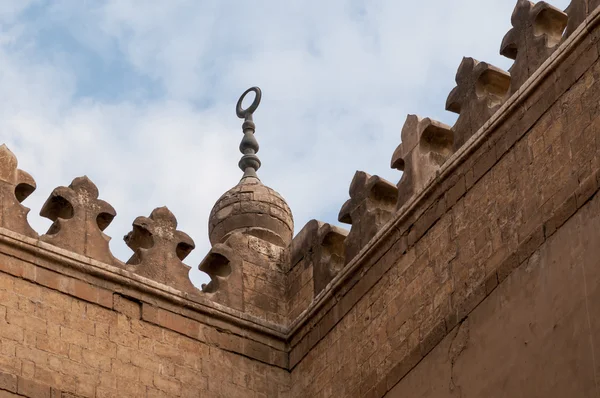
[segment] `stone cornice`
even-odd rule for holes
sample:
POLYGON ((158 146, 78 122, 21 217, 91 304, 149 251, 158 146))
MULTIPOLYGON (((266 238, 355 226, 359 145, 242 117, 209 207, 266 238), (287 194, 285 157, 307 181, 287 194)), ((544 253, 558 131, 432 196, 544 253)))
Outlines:
MULTIPOLYGON (((35 256, 33 261, 35 265, 46 267, 47 263, 41 259, 59 264, 84 274, 88 274, 99 278, 103 280, 127 287, 182 307, 198 312, 216 320, 224 321, 243 328, 278 339, 284 340, 287 336, 285 328, 279 325, 269 323, 263 320, 200 297, 196 297, 115 266, 109 265, 32 238, 13 232, 4 228, 0 228, 0 252, 7 252, 1 246, 6 246, 19 250, 10 250, 10 255, 25 261, 32 261, 28 254, 35 256)), ((60 270, 51 269, 56 272, 60 270)))

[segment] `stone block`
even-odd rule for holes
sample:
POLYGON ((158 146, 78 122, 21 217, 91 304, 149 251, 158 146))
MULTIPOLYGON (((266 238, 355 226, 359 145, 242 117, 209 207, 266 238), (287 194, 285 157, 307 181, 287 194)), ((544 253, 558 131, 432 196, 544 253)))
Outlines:
POLYGON ((201 293, 191 282, 189 278, 190 267, 182 262, 195 247, 193 240, 186 234, 177 229, 177 220, 166 206, 153 210, 149 217, 137 217, 133 223, 133 230, 125 236, 124 240, 134 253, 127 263, 135 273, 178 290, 194 295, 201 293))
POLYGON ((507 72, 484 62, 480 62, 472 58, 464 57, 459 67, 456 76, 457 85, 449 94, 446 104, 446 110, 456 113, 460 116, 452 128, 454 135, 453 140, 454 151, 458 150, 465 142, 479 130, 500 107, 504 102, 510 86, 511 77, 507 72))
POLYGON ((112 265, 121 265, 119 261, 112 256, 109 247, 109 237, 102 232, 108 227, 116 215, 114 208, 106 202, 98 199, 99 193, 97 187, 88 177, 76 177, 68 187, 59 187, 54 190, 43 206, 40 215, 49 219, 53 222, 47 233, 39 239, 62 248, 94 259, 112 265))
POLYGON ((391 167, 404 172, 398 184, 398 197, 397 208, 401 207, 412 197, 424 189, 426 185, 432 181, 443 164, 453 152, 454 135, 450 127, 442 123, 427 118, 423 119, 415 115, 409 115, 403 127, 401 135, 402 141, 392 156, 391 167))
POLYGON ((398 188, 384 179, 377 176, 372 176, 364 172, 357 171, 349 188, 350 199, 343 205, 338 217, 339 222, 353 225, 345 241, 345 263, 349 263, 358 253, 375 235, 387 222, 395 212, 398 194, 398 188))
POLYGON ((502 43, 500 53, 505 56, 516 61, 509 71, 511 75, 511 83, 509 95, 515 93, 523 84, 542 64, 556 49, 562 38, 563 32, 567 26, 568 18, 567 14, 543 1, 535 4, 527 0, 518 0, 512 15, 511 22, 513 27, 505 36, 502 43))

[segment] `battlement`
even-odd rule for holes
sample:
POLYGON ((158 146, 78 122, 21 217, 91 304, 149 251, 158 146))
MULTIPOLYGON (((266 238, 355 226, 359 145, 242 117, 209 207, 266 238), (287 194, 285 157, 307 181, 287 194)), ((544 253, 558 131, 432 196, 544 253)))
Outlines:
MULTIPOLYGON (((545 2, 518 0, 511 19, 512 27, 501 42, 500 53, 515 62, 508 72, 472 58, 464 58, 457 69, 456 86, 447 97, 446 110, 459 114, 454 126, 409 114, 389 165, 403 173, 397 184, 358 170, 349 186, 349 198, 341 207, 338 221, 350 225, 349 230, 311 219, 295 237, 292 212, 282 196, 262 183, 257 174, 260 164, 254 117, 262 95, 258 87, 246 91, 235 108, 243 123, 241 181, 217 201, 208 221, 212 247, 198 266, 212 280, 198 289, 190 282, 185 258, 195 247, 194 241, 177 227, 177 218, 165 207, 156 208, 150 215, 136 218, 124 240, 134 253, 125 262, 112 255, 105 230, 118 214, 86 176, 74 179, 68 187, 55 188, 39 212, 53 223, 41 236, 26 222, 29 209, 21 203, 37 188, 33 177, 18 168, 17 157, 4 145, 0 147, 0 289, 6 298, 0 305, 0 338, 9 340, 23 356, 6 365, 0 350, 0 372, 16 383, 14 388, 0 385, 0 389, 35 397, 27 389, 56 390, 92 397, 128 390, 124 396, 140 396, 154 388, 159 396, 198 396, 198 390, 218 396, 382 396, 414 391, 402 383, 410 372, 433 372, 426 367, 440 345, 456 346, 468 319, 498 291, 520 284, 510 276, 528 266, 532 273, 542 260, 549 263, 559 235, 597 229, 598 208, 596 193, 600 185, 599 73, 600 1, 574 0, 564 13, 545 2), (70 350, 75 346, 103 357, 80 362, 97 369, 72 382, 53 360, 76 368, 70 350), (92 350, 93 340, 114 347, 114 355, 92 350), (246 110, 240 106, 248 92, 255 92, 255 102, 246 110), (89 330, 79 330, 73 316, 91 321, 89 330), (61 307, 57 321, 48 316, 46 307, 61 307), (58 342, 47 351, 38 342, 50 338, 58 342), (119 382, 122 372, 132 372, 132 383, 119 382), (24 371, 30 361, 42 371, 24 371), (106 368, 90 365, 105 360, 106 368), (103 385, 102 377, 115 379, 103 385)), ((598 242, 577 243, 583 253, 598 242)), ((484 322, 476 318, 470 327, 475 331, 484 322)), ((464 347, 451 360, 453 366, 464 347)))

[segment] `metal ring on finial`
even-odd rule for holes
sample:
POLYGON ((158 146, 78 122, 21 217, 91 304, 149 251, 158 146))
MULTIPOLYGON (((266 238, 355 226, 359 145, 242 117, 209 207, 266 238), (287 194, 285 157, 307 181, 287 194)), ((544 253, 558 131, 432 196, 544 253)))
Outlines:
POLYGON ((248 89, 242 94, 237 103, 236 108, 236 113, 239 118, 245 119, 252 115, 256 110, 260 103, 262 96, 261 89, 255 86, 248 89), (250 106, 246 109, 242 109, 242 103, 246 96, 249 92, 254 92, 255 96, 254 100, 250 106))
POLYGON ((251 87, 242 94, 236 106, 236 112, 237 116, 244 119, 242 126, 244 136, 239 147, 240 151, 243 155, 238 164, 240 168, 244 173, 244 177, 253 177, 258 178, 256 172, 260 168, 261 164, 260 160, 256 154, 259 149, 259 145, 254 135, 256 127, 253 120, 253 114, 260 103, 262 95, 261 90, 257 87, 251 87), (247 94, 254 91, 255 97, 251 105, 246 109, 242 109, 242 103, 247 94))

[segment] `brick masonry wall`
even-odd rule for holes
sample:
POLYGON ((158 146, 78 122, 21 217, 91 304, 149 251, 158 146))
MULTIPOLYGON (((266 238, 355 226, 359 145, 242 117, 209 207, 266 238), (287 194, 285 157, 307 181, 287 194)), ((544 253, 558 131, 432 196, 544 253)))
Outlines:
POLYGON ((600 170, 600 70, 597 27, 560 58, 531 92, 520 92, 521 101, 503 111, 501 122, 489 128, 483 141, 471 148, 464 158, 439 179, 416 206, 398 214, 395 226, 368 245, 367 254, 351 264, 353 272, 339 276, 314 299, 316 264, 304 258, 294 263, 289 274, 283 265, 285 253, 251 239, 241 239, 238 244, 262 254, 241 259, 243 273, 231 296, 242 297, 241 307, 230 308, 203 297, 195 297, 35 240, 0 230, 0 396, 57 397, 298 397, 460 395, 464 397, 500 394, 506 387, 514 396, 525 391, 534 396, 586 396, 596 392, 595 340, 598 328, 592 316, 599 278, 593 268, 597 264, 600 170), (483 368, 496 371, 482 383, 470 382, 483 368), (540 389, 524 386, 527 375, 540 389))
MULTIPOLYGON (((38 268, 29 268, 28 274, 34 271, 37 281, 56 285, 56 290, 5 272, 0 272, 0 396, 57 397, 229 397, 237 396, 262 397, 279 396, 286 391, 289 377, 287 370, 232 352, 245 350, 231 336, 193 320, 146 303, 141 303, 81 282, 77 286, 77 291, 68 288, 73 279, 38 268), (72 291, 67 295, 59 290, 72 291), (75 296, 88 297, 86 301, 75 296)), ((13 273, 15 267, 28 268, 27 264, 9 260, 3 256, 0 268, 13 273)))
POLYGON ((280 247, 252 236, 242 238, 240 243, 233 244, 242 256, 243 284, 242 283, 244 312, 250 314, 274 324, 283 325, 287 323, 287 302, 281 298, 286 296, 286 275, 283 271, 281 266, 283 262, 284 250, 280 247), (240 244, 247 247, 239 247, 240 244))
POLYGON ((600 375, 600 369, 596 361, 600 344, 600 320, 598 316, 600 297, 600 272, 598 256, 600 237, 600 195, 596 195, 540 246, 529 259, 502 283, 428 355, 390 391, 386 397, 570 397, 597 397, 600 392, 595 382, 600 375))
MULTIPOLYGON (((292 369, 292 396, 330 397, 337 396, 383 397, 450 333, 456 334, 459 326, 480 303, 500 286, 504 289, 513 282, 505 279, 515 270, 527 269, 544 243, 551 238, 561 254, 558 266, 569 267, 586 250, 597 255, 598 242, 572 247, 574 242, 555 238, 562 225, 594 196, 599 186, 600 152, 600 70, 596 32, 586 37, 504 121, 472 155, 435 188, 423 210, 409 217, 373 253, 347 284, 336 292, 331 304, 326 305, 292 339, 290 362, 292 369)), ((566 355, 571 346, 567 343, 554 349, 539 350, 528 358, 539 366, 565 353, 565 358, 577 358, 583 348, 589 355, 590 328, 576 335, 579 352, 566 355)), ((500 342, 484 339, 471 343, 481 351, 485 347, 498 353, 497 360, 501 362, 501 349, 506 348, 505 356, 517 357, 522 347, 508 344, 512 332, 494 334, 500 342)), ((531 394, 527 396, 567 396, 559 391, 569 391, 571 396, 579 396, 571 380, 562 376, 550 385, 562 384, 547 394, 531 394)), ((413 379, 424 385, 437 378, 437 359, 431 359, 413 379)), ((520 367, 503 368, 487 387, 502 386, 512 378, 521 378, 520 367)), ((537 317, 537 307, 512 305, 513 316, 522 320, 537 317)), ((566 295, 573 294, 567 287, 548 294, 553 299, 546 311, 558 310, 566 295)), ((461 373, 463 384, 479 371, 474 353, 469 366, 465 364, 461 373)), ((580 379, 586 392, 595 386, 594 370, 586 368, 580 379)), ((426 396, 406 384, 389 396, 426 396)), ((591 227, 599 228, 598 206, 587 213, 591 227)), ((582 318, 566 318, 564 328, 583 328, 582 318)), ((473 388, 468 396, 487 396, 490 390, 473 388)), ((585 312, 586 299, 575 302, 574 311, 585 312)), ((488 318, 494 318, 492 304, 483 304, 488 318)), ((582 287, 580 283, 568 286, 580 294, 582 287)), ((548 326, 539 326, 539 333, 548 333, 548 326)), ((532 289, 531 285, 522 285, 520 290, 532 289)), ((536 385, 546 383, 538 376, 536 385)), ((581 366, 590 365, 587 356, 581 366)), ((449 378, 440 376, 442 383, 449 378)))
POLYGON ((288 319, 296 319, 302 312, 308 308, 314 297, 314 265, 309 258, 303 258, 295 264, 294 264, 288 275, 288 282, 286 294, 288 298, 287 308, 288 310, 288 319))

